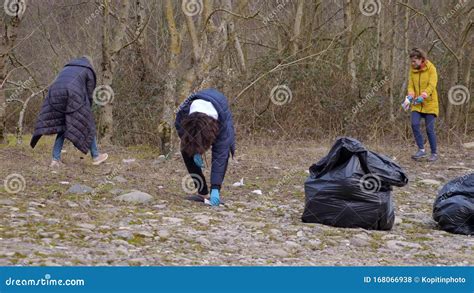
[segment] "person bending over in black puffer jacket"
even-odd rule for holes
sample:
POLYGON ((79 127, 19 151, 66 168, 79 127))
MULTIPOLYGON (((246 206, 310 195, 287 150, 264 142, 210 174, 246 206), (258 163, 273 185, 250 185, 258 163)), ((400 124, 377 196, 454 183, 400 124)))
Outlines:
POLYGON ((70 140, 76 148, 77 148, 86 155, 90 150, 93 161, 93 165, 98 165, 104 162, 108 157, 108 153, 100 154, 97 147, 96 132, 96 128, 92 110, 93 96, 93 92, 96 86, 96 77, 90 57, 84 56, 80 58, 74 59, 67 63, 48 90, 48 94, 43 104, 35 126, 35 129, 30 144, 33 149, 43 134, 46 135, 57 134, 52 154, 53 158, 50 166, 54 168, 61 166, 61 152, 65 139, 70 140))

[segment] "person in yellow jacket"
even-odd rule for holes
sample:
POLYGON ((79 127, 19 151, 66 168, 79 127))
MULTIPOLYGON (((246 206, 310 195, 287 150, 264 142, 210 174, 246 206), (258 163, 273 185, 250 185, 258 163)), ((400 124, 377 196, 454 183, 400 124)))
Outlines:
POLYGON ((431 155, 427 160, 432 162, 438 160, 437 149, 437 140, 435 130, 435 121, 439 113, 439 107, 437 89, 436 90, 438 80, 437 71, 435 65, 427 59, 427 55, 422 49, 413 48, 410 53, 411 66, 408 83, 408 95, 402 105, 406 110, 411 109, 411 124, 418 150, 412 157, 416 161, 427 157, 428 155, 425 150, 424 145, 424 139, 420 129, 421 119, 425 120, 427 134, 431 150, 431 155))

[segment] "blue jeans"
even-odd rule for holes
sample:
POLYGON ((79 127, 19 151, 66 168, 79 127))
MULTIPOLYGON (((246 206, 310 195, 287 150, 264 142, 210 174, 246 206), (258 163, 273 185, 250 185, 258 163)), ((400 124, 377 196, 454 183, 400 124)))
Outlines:
POLYGON ((425 119, 426 129, 427 134, 430 145, 432 155, 437 153, 437 146, 435 129, 435 125, 436 115, 432 114, 418 113, 420 112, 412 111, 411 114, 411 125, 415 139, 417 145, 419 149, 424 149, 424 139, 420 129, 421 123, 421 119, 423 118, 425 119))
MULTIPOLYGON (((64 133, 58 133, 54 144, 53 149, 52 156, 53 154, 53 159, 59 161, 61 157, 61 150, 62 150, 65 138, 64 133)), ((90 150, 91 154, 91 157, 94 159, 99 156, 99 155, 96 138, 95 136, 92 142, 90 150)))

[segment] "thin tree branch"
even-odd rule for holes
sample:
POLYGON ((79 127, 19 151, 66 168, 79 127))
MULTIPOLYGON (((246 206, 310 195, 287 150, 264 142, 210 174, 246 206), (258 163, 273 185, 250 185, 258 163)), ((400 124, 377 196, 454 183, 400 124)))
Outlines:
POLYGON ((204 25, 203 30, 204 30, 213 14, 219 12, 225 12, 236 17, 243 19, 250 19, 254 18, 259 15, 259 11, 258 11, 252 15, 248 16, 243 15, 235 13, 229 10, 221 8, 220 8, 213 10, 206 19, 206 20, 204 23, 204 25))
POLYGON ((450 52, 455 58, 459 64, 460 60, 459 58, 456 54, 447 44, 444 40, 441 35, 435 27, 433 23, 427 16, 427 15, 422 12, 405 3, 398 1, 397 2, 398 4, 406 7, 410 9, 416 13, 419 14, 424 17, 438 37, 439 39, 443 44, 450 52))
MULTIPOLYGON (((335 41, 337 39, 343 34, 344 34, 347 29, 345 29, 338 34, 334 37, 332 42, 323 50, 317 53, 312 54, 298 59, 287 63, 280 63, 276 66, 270 70, 262 74, 242 90, 237 95, 232 101, 232 102, 236 99, 238 98, 249 89, 252 87, 259 81, 268 75, 272 73, 282 69, 299 63, 303 61, 317 56, 321 56, 323 54, 328 51, 335 41)), ((285 59, 292 57, 294 56, 292 55, 285 59)))
POLYGON ((147 27, 152 15, 154 11, 154 7, 152 11, 150 11, 148 18, 146 22, 143 26, 141 30, 139 32, 135 37, 134 39, 133 39, 129 42, 123 46, 118 50, 115 52, 113 53, 115 54, 119 54, 121 50, 122 50, 136 42, 141 36, 143 32, 144 32, 147 27))

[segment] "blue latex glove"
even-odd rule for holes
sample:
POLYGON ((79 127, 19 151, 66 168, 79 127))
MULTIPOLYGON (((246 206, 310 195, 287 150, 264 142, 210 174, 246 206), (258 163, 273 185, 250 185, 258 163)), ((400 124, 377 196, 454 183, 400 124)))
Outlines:
POLYGON ((203 168, 204 164, 203 165, 203 160, 201 154, 195 154, 193 158, 193 159, 195 163, 199 168, 203 168))
POLYGON ((218 189, 212 189, 210 195, 210 201, 212 206, 219 206, 220 202, 220 193, 218 189))
POLYGON ((410 103, 414 102, 413 101, 413 97, 409 95, 408 94, 407 98, 410 103))
POLYGON ((420 96, 416 98, 413 103, 415 105, 421 104, 424 100, 425 99, 421 96, 420 96))

